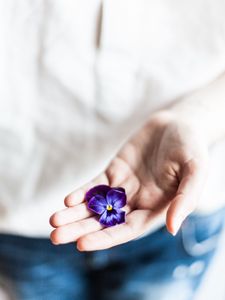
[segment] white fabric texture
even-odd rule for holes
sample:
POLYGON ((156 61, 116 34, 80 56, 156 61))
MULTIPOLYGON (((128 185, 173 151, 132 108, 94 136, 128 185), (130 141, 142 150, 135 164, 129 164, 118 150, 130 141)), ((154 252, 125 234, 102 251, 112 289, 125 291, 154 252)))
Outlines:
MULTIPOLYGON (((151 0, 36 0, 30 1, 0 0, 0 231, 33 236, 47 236, 51 229, 47 219, 54 211, 63 208, 63 199, 65 195, 97 175, 107 164, 125 140, 155 111, 173 102, 177 98, 205 85, 213 80, 225 70, 225 0, 219 0, 151 0)), ((209 211, 223 204, 225 199, 224 175, 225 163, 225 142, 221 142, 210 150, 211 155, 210 176, 203 195, 204 208, 209 211)))

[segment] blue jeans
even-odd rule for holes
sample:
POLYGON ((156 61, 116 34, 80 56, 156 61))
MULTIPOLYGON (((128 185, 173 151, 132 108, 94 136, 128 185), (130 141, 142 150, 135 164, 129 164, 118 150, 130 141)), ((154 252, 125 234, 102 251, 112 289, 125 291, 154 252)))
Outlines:
POLYGON ((218 238, 222 230, 225 217, 225 210, 223 209, 211 215, 205 216, 191 215, 185 222, 176 237, 171 236, 164 227, 146 237, 106 250, 89 253, 79 253, 73 244, 57 246, 52 245, 48 239, 30 238, 1 234, 0 239, 0 286, 6 289, 13 300, 122 300, 191 300, 201 281, 215 251, 218 238))

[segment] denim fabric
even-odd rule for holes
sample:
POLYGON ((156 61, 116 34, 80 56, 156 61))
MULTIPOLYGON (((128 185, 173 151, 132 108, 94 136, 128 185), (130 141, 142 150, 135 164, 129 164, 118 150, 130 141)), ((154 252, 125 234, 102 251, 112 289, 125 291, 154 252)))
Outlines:
POLYGON ((52 245, 48 239, 29 238, 4 234, 0 234, 0 284, 9 294, 10 299, 17 300, 149 300, 193 300, 195 291, 201 281, 215 251, 218 239, 223 227, 225 216, 225 210, 221 210, 211 215, 205 216, 191 215, 185 222, 176 237, 171 236, 164 227, 150 235, 134 241, 106 250, 88 253, 79 253, 73 244, 57 246, 52 245))

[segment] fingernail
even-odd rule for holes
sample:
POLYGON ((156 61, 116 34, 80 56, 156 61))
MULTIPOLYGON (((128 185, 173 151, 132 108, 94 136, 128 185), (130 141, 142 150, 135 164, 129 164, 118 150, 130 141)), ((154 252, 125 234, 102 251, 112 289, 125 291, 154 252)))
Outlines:
POLYGON ((171 232, 173 236, 177 236, 176 235, 180 228, 183 221, 183 219, 182 218, 179 218, 175 219, 173 226, 173 231, 171 232))
POLYGON ((170 233, 174 236, 176 236, 177 233, 179 229, 180 228, 176 229, 172 232, 170 233))

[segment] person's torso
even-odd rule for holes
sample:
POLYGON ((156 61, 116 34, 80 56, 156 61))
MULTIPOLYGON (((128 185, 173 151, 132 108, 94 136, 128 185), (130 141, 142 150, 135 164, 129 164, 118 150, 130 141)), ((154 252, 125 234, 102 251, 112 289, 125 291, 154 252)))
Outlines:
MULTIPOLYGON (((0 228, 14 228, 18 219, 30 220, 28 216, 35 209, 43 212, 42 216, 38 215, 30 222, 30 231, 45 232, 47 224, 46 216, 63 204, 63 195, 99 173, 116 152, 123 141, 155 111, 174 101, 175 99, 204 85, 216 78, 225 69, 225 26, 224 22, 225 4, 223 0, 209 1, 179 1, 115 0, 27 1, 20 2, 11 0, 0 3, 0 131, 0 221, 0 228), (11 225, 6 225, 6 215, 11 225), (44 222, 41 230, 40 219, 44 222)), ((219 174, 219 165, 214 163, 211 174, 219 174)), ((25 225, 20 225, 21 231, 26 231, 25 225)), ((225 196, 222 191, 217 197, 225 196)), ((221 161, 223 149, 219 155, 221 161)), ((217 189, 214 184, 211 190, 217 189)))

